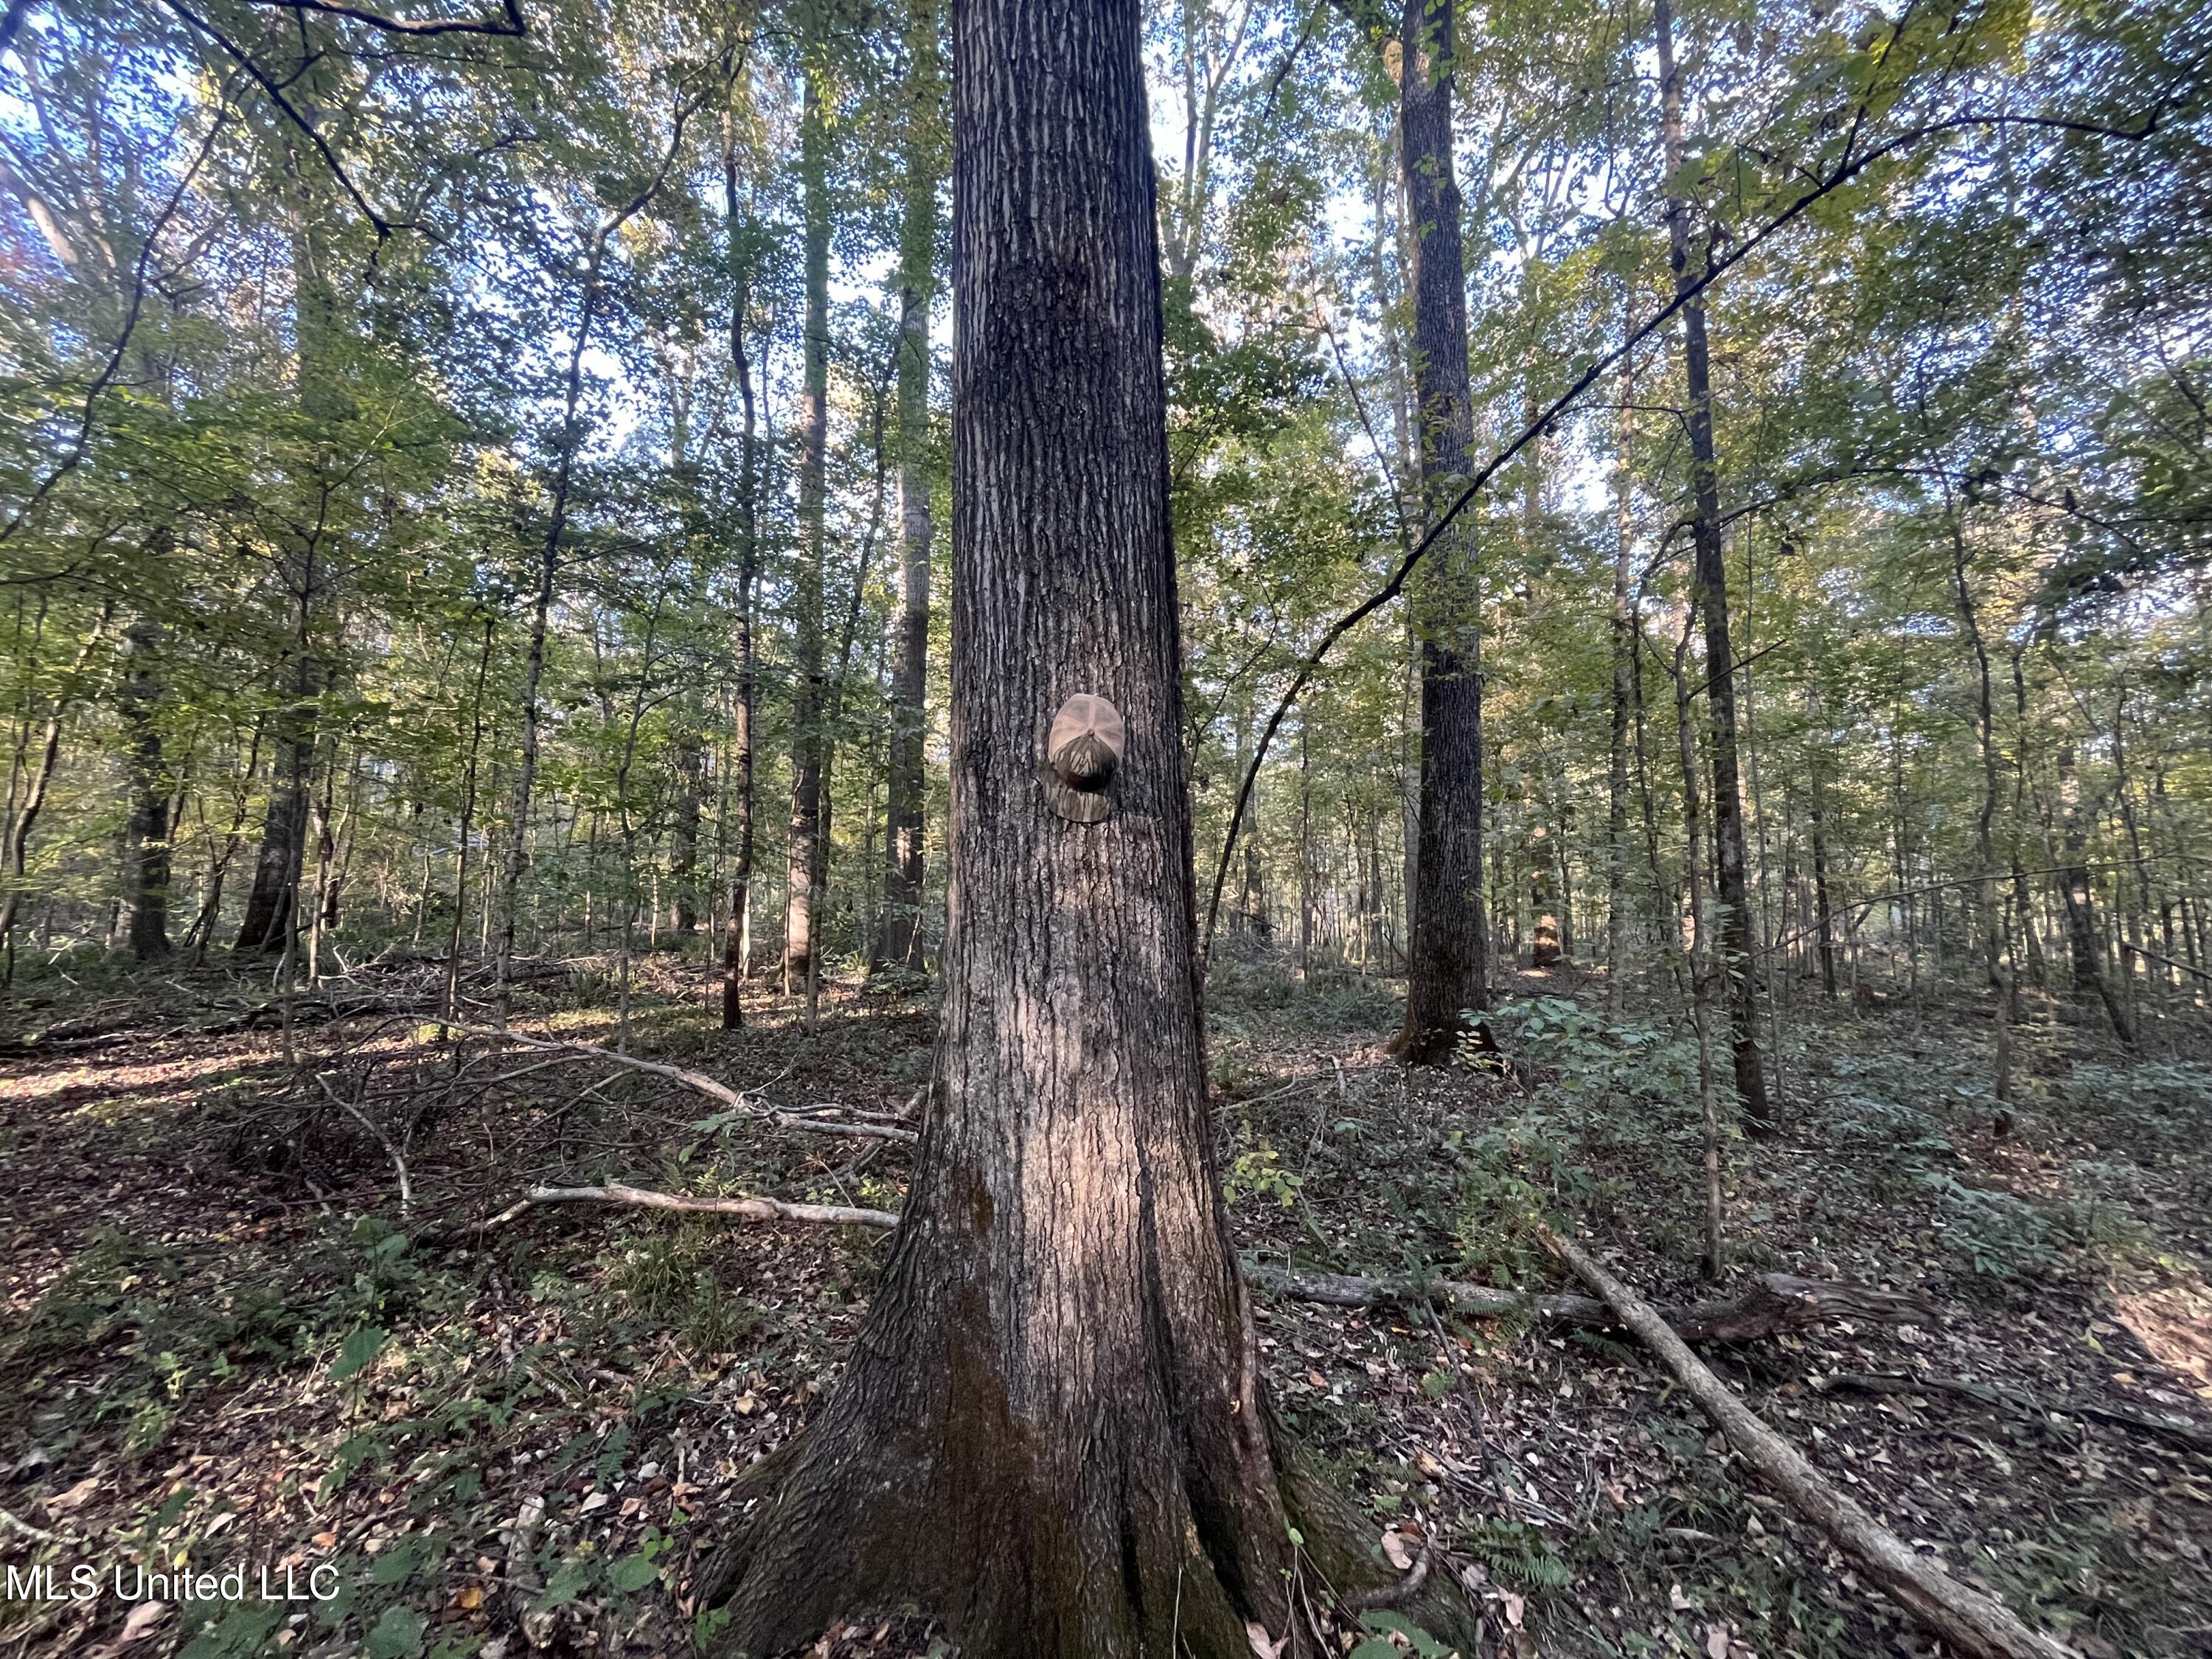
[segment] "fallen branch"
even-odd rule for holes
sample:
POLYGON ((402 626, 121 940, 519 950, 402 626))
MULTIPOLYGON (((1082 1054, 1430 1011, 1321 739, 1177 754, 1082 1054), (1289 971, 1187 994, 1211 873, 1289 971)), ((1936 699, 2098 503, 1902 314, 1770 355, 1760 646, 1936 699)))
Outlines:
POLYGON ((360 1107, 341 1097, 321 1073, 314 1073, 313 1079, 330 1102, 353 1118, 382 1148, 395 1169, 398 1187, 399 1213, 403 1221, 410 1216, 413 1205, 413 1194, 409 1169, 398 1147, 360 1107))
POLYGON ((2028 1626, 2002 1603, 1950 1577, 1938 1563, 1923 1558, 1833 1485, 1790 1445, 1758 1419, 1733 1391, 1700 1362, 1653 1307, 1613 1278, 1585 1250, 1547 1227, 1539 1227, 1543 1242, 1608 1304, 1715 1422, 1729 1442, 1799 1513, 1822 1530, 1858 1567, 1944 1641, 1984 1659, 2081 1659, 2075 1650, 2028 1626))
MULTIPOLYGON (((1932 1322, 1932 1310, 1915 1298, 1894 1292, 1772 1273, 1733 1299, 1656 1310, 1660 1319, 1687 1340, 1746 1341, 1779 1332, 1851 1318, 1892 1324, 1932 1322)), ((1533 1296, 1449 1279, 1407 1276, 1383 1279, 1273 1267, 1247 1261, 1243 1276, 1256 1288, 1314 1303, 1345 1307, 1429 1304, 1475 1317, 1532 1316, 1539 1322, 1588 1327, 1619 1327, 1625 1322, 1604 1301, 1577 1295, 1533 1296)))
POLYGON ((631 1206, 688 1213, 712 1214, 748 1221, 787 1220, 822 1224, 863 1225, 890 1229, 896 1226, 899 1218, 895 1212, 865 1208, 796 1203, 750 1195, 736 1195, 722 1198, 697 1198, 616 1184, 573 1188, 533 1187, 502 1212, 462 1231, 479 1235, 502 1227, 535 1207, 581 1203, 631 1206))
POLYGON ((538 1037, 502 1027, 447 1024, 447 1029, 464 1034, 505 1040, 523 1048, 597 1060, 663 1078, 744 1114, 770 1121, 783 1127, 806 1133, 867 1137, 912 1145, 919 1139, 917 1132, 890 1124, 825 1119, 757 1103, 753 1096, 732 1088, 705 1073, 685 1067, 631 1055, 580 1040, 538 1037))
POLYGON ((1950 1393, 1991 1407, 2007 1408, 2031 1416, 2063 1414, 2133 1428, 2165 1437, 2199 1449, 2212 1450, 2212 1430, 2184 1420, 2126 1408, 2072 1400, 2046 1400, 2022 1390, 1959 1379, 1921 1375, 1840 1373, 1817 1380, 1815 1386, 1822 1392, 1850 1391, 1874 1394, 1950 1393))
POLYGON ((2212 974, 2170 957, 2122 939, 2119 943, 2121 950, 2207 981, 2212 981, 2212 974))

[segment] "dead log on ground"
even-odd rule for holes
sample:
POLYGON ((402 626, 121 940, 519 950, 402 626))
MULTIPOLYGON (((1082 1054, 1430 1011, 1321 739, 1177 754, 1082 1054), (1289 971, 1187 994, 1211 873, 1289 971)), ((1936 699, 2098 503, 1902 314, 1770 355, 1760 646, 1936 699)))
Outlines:
POLYGON ((1938 1563, 1922 1557, 1832 1484, 1790 1445, 1753 1414, 1740 1398, 1695 1356, 1653 1307, 1613 1278, 1586 1251, 1547 1227, 1539 1229, 1545 1243, 1613 1309, 1706 1413, 1740 1455, 1804 1517, 1814 1524, 1867 1575, 1947 1644, 1984 1659, 2081 1659, 2076 1650, 2028 1626, 2002 1603, 1951 1577, 1938 1563))
POLYGON ((2188 1421, 2132 1409, 2069 1399, 2051 1400, 2014 1389, 1960 1379, 1918 1375, 1841 1373, 1818 1379, 1815 1385, 1821 1392, 1850 1391, 1877 1394, 1949 1393, 1989 1407, 2032 1416, 2069 1415, 2134 1429, 2169 1438, 2200 1450, 2212 1450, 2212 1430, 2188 1421))
MULTIPOLYGON (((1739 1295, 1725 1300, 1657 1309, 1659 1317, 1688 1340, 1747 1341, 1783 1331, 1851 1319, 1888 1324, 1932 1323, 1934 1314, 1925 1303, 1905 1294, 1841 1283, 1771 1273, 1739 1295)), ((1601 1300, 1578 1295, 1534 1296, 1449 1279, 1407 1276, 1376 1278, 1282 1268, 1246 1261, 1243 1273, 1252 1285, 1300 1300, 1344 1307, 1428 1304, 1474 1317, 1533 1316, 1540 1323, 1619 1328, 1625 1322, 1601 1300)))

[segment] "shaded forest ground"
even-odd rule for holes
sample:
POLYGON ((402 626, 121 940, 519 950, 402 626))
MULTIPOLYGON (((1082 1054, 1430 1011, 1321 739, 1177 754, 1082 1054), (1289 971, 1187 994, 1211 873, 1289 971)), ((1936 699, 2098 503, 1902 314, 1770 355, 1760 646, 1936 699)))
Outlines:
MULTIPOLYGON (((75 971, 19 985, 0 1081, 7 1276, 0 1316, 0 1561, 116 1567, 337 1569, 329 1601, 80 1602, 0 1601, 0 1654, 477 1654, 684 1652, 687 1577, 740 1470, 802 1426, 852 1340, 884 1243, 864 1230, 742 1225, 604 1208, 534 1211, 494 1233, 453 1235, 540 1180, 897 1206, 903 1147, 779 1129, 658 1079, 580 1059, 432 1042, 435 964, 368 968, 333 994, 344 1018, 297 1006, 295 1070, 261 991, 217 971, 105 980, 75 971)), ((2033 1003, 2008 1133, 1989 1093, 1990 1006, 1958 993, 1790 1024, 1784 1134, 1732 1148, 1729 1212, 1739 1273, 1771 1267, 1918 1292, 1940 1312, 1928 1327, 1836 1328, 1705 1352, 1763 1415, 1912 1542, 2063 1632, 2092 1659, 2212 1652, 2212 1041, 2162 1031, 2131 1056, 2055 1005, 2033 1003), (2067 1403, 2185 1420, 2199 1438, 2071 1413, 2067 1403), (1995 1386, 1979 1397, 1912 1378, 1995 1386)), ((1739 1467, 1626 1339, 1261 1298, 1261 1347, 1276 1396, 1304 1437, 1373 1514, 1377 1548, 1398 1559, 1430 1529, 1480 1589, 1498 1652, 1836 1658, 1924 1652, 1910 1630, 1739 1467)), ((1534 1209, 1576 1218, 1619 1272, 1655 1298, 1692 1297, 1699 1210, 1693 1057, 1679 1030, 1603 1023, 1597 987, 1571 973, 1522 976, 1498 1024, 1514 1071, 1410 1075, 1382 1055, 1397 1000, 1362 981, 1304 986, 1274 963, 1228 959, 1209 994, 1232 1218, 1242 1249, 1270 1261, 1371 1273, 1419 1268, 1528 1288, 1563 1282, 1521 1223, 1534 1209)), ((707 970, 664 956, 645 964, 630 1002, 632 1048, 698 1067, 775 1105, 898 1112, 927 1078, 933 1021, 921 988, 830 987, 818 1034, 764 994, 745 1033, 711 1031, 707 970)), ((519 1013, 530 1028, 604 1041, 617 1018, 605 962, 543 964, 519 1013)), ((840 1632, 823 1654, 920 1650, 913 1631, 840 1632)))

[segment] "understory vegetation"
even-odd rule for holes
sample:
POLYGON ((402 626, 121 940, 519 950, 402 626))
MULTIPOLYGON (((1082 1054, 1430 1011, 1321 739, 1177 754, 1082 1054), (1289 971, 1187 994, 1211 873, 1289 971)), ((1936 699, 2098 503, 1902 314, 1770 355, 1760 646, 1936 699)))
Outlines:
MULTIPOLYGON (((8 1559, 217 1568, 238 1559, 339 1566, 331 1601, 171 1605, 148 1634, 197 1659, 270 1651, 464 1656, 535 1640, 602 1652, 679 1652, 697 1632, 686 1591, 738 1474, 801 1429, 833 1381, 882 1260, 883 1235, 867 1228, 774 1228, 636 1211, 541 1208, 482 1236, 465 1231, 531 1186, 626 1182, 703 1196, 734 1192, 896 1209, 906 1150, 788 1131, 649 1075, 480 1039, 443 1043, 421 1015, 365 1013, 298 1029, 298 1068, 275 1030, 204 1036, 244 999, 214 973, 167 984, 122 974, 40 1010, 49 1024, 105 1026, 17 1064, 3 1091, 14 1232, 0 1358, 8 1510, 55 1538, 12 1540, 8 1559), (394 1149, 407 1162, 411 1212, 400 1213, 394 1149)), ((2095 1656, 2193 1655, 2212 1613, 2212 1053, 2197 1039, 2133 1056, 2054 1003, 2020 1027, 2024 1083, 2001 1135, 1987 1082, 1988 1007, 1957 999, 1809 1018, 1783 1039, 1789 1120, 1782 1141, 1730 1154, 1727 1205, 1744 1265, 1911 1292, 1932 1310, 1924 1325, 1826 1327, 1706 1352, 1710 1363, 1905 1536, 2095 1656)), ((1744 1655, 1834 1659, 1919 1650, 1905 1625, 1724 1449, 1624 1334, 1397 1306, 1351 1311, 1262 1295, 1256 1309, 1265 1376, 1286 1419, 1393 1551, 1429 1534, 1476 1575, 1489 1631, 1507 1652, 1744 1655)), ((1279 957, 1241 951, 1216 964, 1213 1043, 1233 1234, 1249 1261, 1549 1290, 1560 1276, 1528 1231, 1532 1219, 1577 1218, 1656 1301, 1698 1296, 1699 1125, 1693 1049, 1680 1023, 1607 1022, 1601 985, 1572 974, 1523 972, 1496 1017, 1509 1067, 1408 1072, 1380 1052, 1397 1008, 1386 984, 1351 975, 1303 982, 1279 957)), ((705 1029, 696 968, 665 959, 630 1011, 635 1052, 707 1071, 776 1108, 900 1111, 927 1073, 934 1018, 926 996, 833 981, 812 1035, 800 999, 778 1000, 742 1035, 705 1029)), ((15 1601, 0 1634, 13 1652, 75 1652, 116 1635, 123 1608, 15 1601)), ((525 1028, 589 1040, 613 1029, 603 983, 583 962, 530 1010, 525 1028)), ((923 1652, 927 1632, 869 1626, 823 1652, 923 1652)), ((436 964, 395 964, 374 981, 387 1000, 436 977, 436 964)))

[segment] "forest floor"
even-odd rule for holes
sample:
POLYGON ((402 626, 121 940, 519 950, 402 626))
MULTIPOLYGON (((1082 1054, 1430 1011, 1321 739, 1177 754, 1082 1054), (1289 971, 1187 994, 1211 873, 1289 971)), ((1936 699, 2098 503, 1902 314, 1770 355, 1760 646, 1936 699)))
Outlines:
MULTIPOLYGON (((855 1333, 884 1237, 860 1228, 739 1224, 599 1206, 534 1210, 489 1234, 462 1231, 541 1180, 897 1206, 903 1149, 774 1128, 659 1079, 574 1057, 434 1040, 434 964, 367 967, 333 992, 341 1018, 299 1004, 294 1066, 259 990, 221 970, 27 981, 0 1018, 0 1225, 7 1235, 0 1338, 0 1656, 301 1653, 520 1659, 528 1651, 638 1655, 688 1650, 687 1577, 743 1468, 802 1427, 855 1333), (78 1565, 98 1573, 98 1595, 69 1600, 78 1565), (137 1572, 216 1577, 143 1587, 137 1572), (55 1567, 51 1601, 22 1574, 55 1567)), ((2171 1020, 2132 1055, 2056 1006, 2032 1003, 2007 1133, 1990 1091, 1990 1007, 1956 994, 1809 1017, 1802 990, 1781 1041, 1786 1111, 1778 1139, 1730 1146, 1728 1210, 1735 1277, 1771 1268, 1916 1292, 1938 1312, 1925 1326, 1832 1326, 1705 1352, 1762 1415, 1905 1538, 2100 1659, 2212 1654, 2212 1030, 2171 1020)), ((1430 1534, 1480 1595, 1496 1653, 1829 1659, 1929 1653, 1911 1626, 1746 1472, 1625 1336, 1260 1298, 1261 1346, 1273 1396, 1400 1559, 1430 1534)), ((1496 1024, 1513 1069, 1408 1074, 1383 1054, 1398 1002, 1381 983, 1303 984, 1279 964, 1228 959, 1211 986, 1214 1074, 1239 1248, 1269 1261, 1376 1274, 1418 1269, 1531 1289, 1564 1283, 1524 1224, 1533 1211, 1573 1222, 1620 1273, 1655 1300, 1694 1297, 1700 1212, 1693 1056, 1679 1029, 1605 1024, 1598 986, 1573 972, 1521 975, 1496 1024)), ((632 1049, 702 1069, 778 1107, 900 1111, 927 1077, 933 1026, 924 987, 830 987, 817 1032, 763 991, 743 1033, 714 1031, 708 970, 665 955, 642 965, 629 1015, 632 1049)), ((608 962, 544 965, 517 1013, 528 1029, 605 1041, 617 1024, 608 962)), ((854 1629, 823 1641, 823 1656, 888 1652, 912 1632, 854 1629)))

